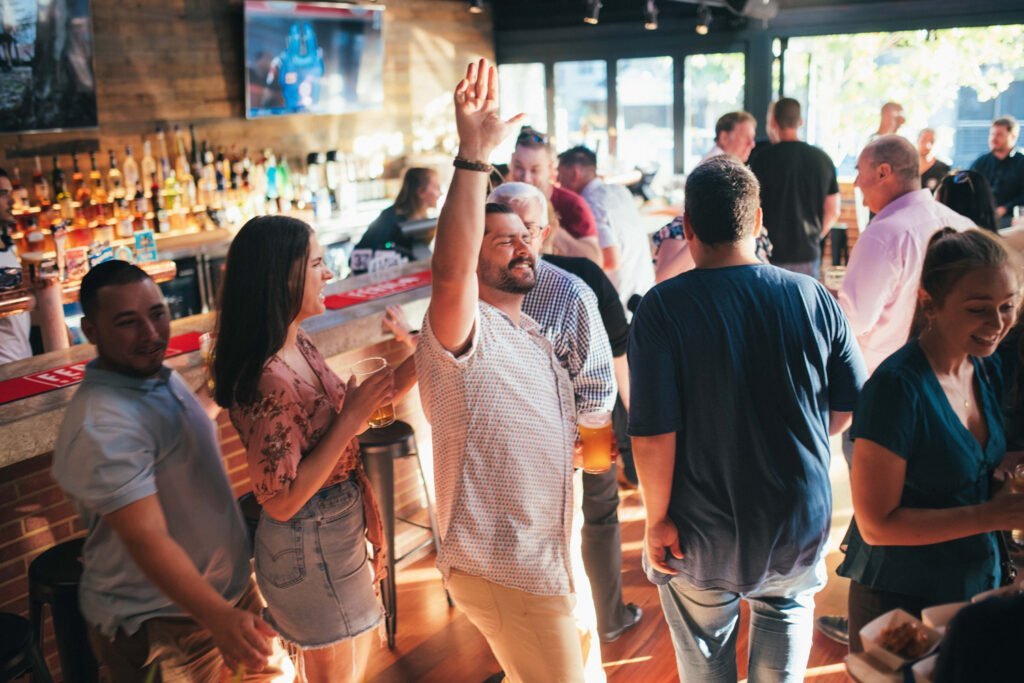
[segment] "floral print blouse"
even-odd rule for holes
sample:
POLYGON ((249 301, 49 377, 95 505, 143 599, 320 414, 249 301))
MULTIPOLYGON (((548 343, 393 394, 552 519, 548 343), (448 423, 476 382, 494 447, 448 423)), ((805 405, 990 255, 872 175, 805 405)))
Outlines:
MULTIPOLYGON (((657 231, 652 237, 656 252, 660 250, 661 244, 668 239, 672 239, 685 241, 682 215, 680 215, 657 231)), ((772 243, 768 237, 767 230, 762 227, 761 232, 757 235, 756 250, 757 258, 764 263, 768 263, 772 252, 772 243)))
MULTIPOLYGON (((277 494, 296 478, 298 466, 302 459, 313 450, 338 416, 344 402, 346 385, 329 367, 323 357, 301 329, 297 338, 297 346, 319 381, 313 386, 277 356, 272 356, 266 363, 259 381, 257 399, 248 405, 235 404, 229 411, 230 418, 246 450, 249 472, 255 497, 261 503, 277 494)), ((368 537, 374 548, 375 566, 379 567, 383 535, 379 509, 363 468, 358 440, 354 437, 345 447, 334 468, 321 488, 326 488, 353 477, 361 489, 368 537)))

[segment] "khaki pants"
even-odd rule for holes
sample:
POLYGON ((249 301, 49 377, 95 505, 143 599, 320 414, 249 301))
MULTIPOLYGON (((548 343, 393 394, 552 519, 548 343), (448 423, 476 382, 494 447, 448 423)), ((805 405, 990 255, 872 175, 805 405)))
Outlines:
POLYGON ((457 606, 484 636, 510 683, 584 683, 583 660, 579 634, 573 614, 574 597, 570 596, 541 596, 502 586, 452 569, 447 586, 457 606))
MULTIPOLYGON (((153 618, 144 622, 137 633, 129 636, 119 629, 112 642, 93 628, 88 629, 90 643, 100 663, 106 668, 108 681, 115 683, 219 683, 223 681, 267 682, 282 683, 295 681, 295 669, 280 639, 273 640, 274 651, 265 670, 258 673, 248 673, 239 679, 227 669, 210 633, 190 618, 153 618)), ((254 580, 252 580, 236 607, 260 614, 264 606, 254 580)))

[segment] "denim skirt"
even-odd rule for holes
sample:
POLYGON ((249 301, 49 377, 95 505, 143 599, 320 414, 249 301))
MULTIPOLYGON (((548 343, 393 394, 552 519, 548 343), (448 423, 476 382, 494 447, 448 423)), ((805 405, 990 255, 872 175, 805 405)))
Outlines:
POLYGON ((260 589, 267 603, 266 619, 286 640, 304 648, 325 647, 355 636, 376 626, 381 621, 382 609, 373 589, 372 571, 368 559, 361 491, 352 479, 318 491, 288 522, 278 522, 262 512, 255 538, 255 574, 260 589))

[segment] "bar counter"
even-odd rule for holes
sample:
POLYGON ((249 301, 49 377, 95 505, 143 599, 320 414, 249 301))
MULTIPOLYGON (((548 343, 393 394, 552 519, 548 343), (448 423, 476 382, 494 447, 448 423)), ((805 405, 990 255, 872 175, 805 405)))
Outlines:
MULTIPOLYGON (((425 311, 431 289, 427 286, 325 313, 305 322, 304 328, 327 359, 389 340, 390 336, 381 331, 381 322, 386 305, 401 303, 410 321, 417 325, 425 311)), ((64 409, 77 388, 73 386, 26 398, 0 406, 0 481, 2 481, 2 468, 52 451, 64 409)), ((0 366, 0 381, 87 361, 94 357, 93 346, 86 344, 0 366)), ((403 275, 419 272, 429 268, 429 262, 419 261, 376 273, 353 277, 327 285, 326 295, 341 293, 403 275)), ((201 383, 201 360, 198 351, 167 359, 166 364, 183 375, 191 387, 201 383)), ((212 331, 214 314, 210 313, 172 321, 172 337, 184 333, 212 331)))

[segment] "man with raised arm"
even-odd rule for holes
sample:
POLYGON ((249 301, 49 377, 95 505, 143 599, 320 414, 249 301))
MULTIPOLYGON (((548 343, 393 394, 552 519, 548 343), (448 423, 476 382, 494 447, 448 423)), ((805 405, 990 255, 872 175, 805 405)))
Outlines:
POLYGON ((524 296, 536 283, 536 262, 530 250, 532 235, 512 208, 485 202, 490 166, 484 162, 521 117, 503 122, 499 116, 496 70, 482 59, 470 66, 455 92, 456 120, 460 144, 448 197, 440 216, 432 263, 433 293, 415 356, 424 410, 432 424, 438 521, 441 538, 438 566, 457 605, 483 634, 510 681, 583 681, 582 655, 572 610, 574 592, 568 549, 572 515, 572 455, 575 432, 574 392, 568 374, 534 321, 520 311, 524 296))

